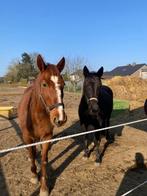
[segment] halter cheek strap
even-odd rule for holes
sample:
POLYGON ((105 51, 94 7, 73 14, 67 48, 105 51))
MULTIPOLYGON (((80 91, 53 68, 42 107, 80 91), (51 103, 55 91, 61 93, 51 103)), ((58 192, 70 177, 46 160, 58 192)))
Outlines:
POLYGON ((64 107, 63 103, 57 103, 53 105, 48 106, 45 102, 45 101, 42 95, 40 94, 39 96, 41 101, 43 104, 45 108, 47 113, 51 113, 49 112, 55 108, 60 107, 58 106, 63 106, 64 107))

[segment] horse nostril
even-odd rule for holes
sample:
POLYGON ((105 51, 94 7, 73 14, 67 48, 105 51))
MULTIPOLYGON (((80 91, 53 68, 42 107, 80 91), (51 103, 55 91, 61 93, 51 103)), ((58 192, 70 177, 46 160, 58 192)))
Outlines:
POLYGON ((98 110, 99 109, 95 108, 93 109, 92 110, 93 114, 94 113, 98 112, 98 110))
POLYGON ((61 122, 58 118, 56 118, 55 117, 54 122, 57 126, 60 126, 61 122))

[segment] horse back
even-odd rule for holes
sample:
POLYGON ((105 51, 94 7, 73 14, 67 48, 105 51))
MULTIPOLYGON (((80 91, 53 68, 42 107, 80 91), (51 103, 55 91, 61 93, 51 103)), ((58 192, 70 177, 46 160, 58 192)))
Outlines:
POLYGON ((110 87, 103 85, 102 86, 100 89, 99 99, 98 97, 99 101, 99 106, 101 110, 105 117, 106 117, 110 118, 113 108, 113 93, 110 87))
POLYGON ((102 85, 101 90, 100 88, 100 92, 108 95, 113 99, 113 93, 110 87, 106 86, 107 85, 102 85))

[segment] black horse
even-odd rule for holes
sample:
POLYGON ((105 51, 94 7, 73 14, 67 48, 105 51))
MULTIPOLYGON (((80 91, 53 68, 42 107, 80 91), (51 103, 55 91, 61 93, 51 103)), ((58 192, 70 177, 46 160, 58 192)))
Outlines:
POLYGON ((147 116, 147 98, 144 103, 144 111, 147 116))
MULTIPOLYGON (((111 89, 109 87, 102 85, 101 78, 103 74, 103 67, 102 67, 96 72, 89 72, 88 68, 85 66, 83 69, 84 78, 83 91, 83 95, 82 95, 79 107, 79 115, 81 127, 83 131, 87 131, 95 129, 103 128, 109 126, 110 122, 110 119, 113 108, 113 93, 111 89)), ((101 161, 101 158, 99 150, 100 140, 101 142, 101 136, 103 135, 107 138, 107 143, 112 143, 114 139, 114 137, 110 134, 108 130, 102 130, 102 131, 94 133, 95 134, 85 135, 84 138, 84 157, 88 158, 90 155, 90 150, 88 149, 90 138, 89 136, 92 136, 92 139, 96 148, 96 162, 98 165, 101 161)))

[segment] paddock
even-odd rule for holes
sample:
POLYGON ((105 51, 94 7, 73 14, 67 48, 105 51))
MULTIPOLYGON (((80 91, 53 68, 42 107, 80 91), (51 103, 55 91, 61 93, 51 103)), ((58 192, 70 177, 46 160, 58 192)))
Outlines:
MULTIPOLYGON (((101 165, 97 168, 93 162, 94 156, 94 152, 89 159, 83 160, 83 154, 81 144, 81 137, 72 138, 67 140, 63 140, 52 144, 52 147, 48 154, 49 162, 47 166, 48 177, 48 185, 50 189, 50 196, 67 195, 84 195, 88 196, 92 195, 99 196, 119 196, 147 180, 147 153, 146 149, 147 139, 146 133, 147 129, 147 121, 129 126, 118 128, 112 130, 115 134, 115 142, 112 144, 105 150, 101 165)), ((3 154, 0 155, 0 195, 5 196, 5 195, 26 196, 30 195, 35 196, 39 195, 39 185, 34 185, 30 183, 31 174, 29 164, 27 149, 22 149, 16 151, 3 154)), ((80 132, 80 128, 79 124, 77 111, 80 98, 80 94, 72 93, 65 93, 65 106, 68 117, 67 123, 62 127, 54 130, 54 136, 58 137, 75 133, 80 132)), ((17 118, 9 120, 1 117, 0 120, 0 149, 8 148, 21 145, 23 143, 21 136, 17 118)), ((125 110, 117 115, 114 115, 111 121, 111 125, 113 125, 125 122, 141 119, 146 117, 143 110, 143 102, 138 102, 130 101, 131 106, 131 111, 125 110)), ((19 88, 11 93, 10 90, 4 89, 0 93, 0 103, 6 106, 12 105, 17 107, 19 100, 20 100, 23 89, 19 88)), ((139 195, 146 196, 147 183, 129 195, 137 196, 139 195)), ((38 146, 38 155, 37 164, 40 165, 40 161, 39 157, 40 151, 40 146, 38 146)), ((101 152, 104 149, 105 139, 102 139, 101 152)))

